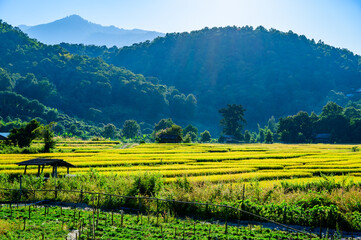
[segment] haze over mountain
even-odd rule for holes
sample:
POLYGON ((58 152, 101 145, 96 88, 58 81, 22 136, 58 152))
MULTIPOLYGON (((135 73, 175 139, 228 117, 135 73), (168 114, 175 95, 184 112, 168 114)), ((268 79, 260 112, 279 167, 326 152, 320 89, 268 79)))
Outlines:
POLYGON ((77 15, 72 15, 50 23, 33 26, 20 25, 19 28, 26 33, 32 38, 34 38, 46 44, 58 44, 62 42, 92 45, 97 45, 101 46, 105 45, 109 47, 115 46, 119 47, 132 45, 134 43, 145 42, 143 41, 152 40, 159 36, 164 36, 164 34, 159 32, 136 29, 129 30, 125 29, 121 29, 114 26, 104 26, 90 22, 77 15))

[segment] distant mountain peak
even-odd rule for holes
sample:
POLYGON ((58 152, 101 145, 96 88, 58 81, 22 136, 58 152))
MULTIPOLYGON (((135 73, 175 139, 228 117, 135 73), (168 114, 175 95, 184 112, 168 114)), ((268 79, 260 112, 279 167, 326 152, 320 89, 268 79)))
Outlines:
POLYGON ((80 16, 76 14, 71 14, 73 15, 70 15, 64 18, 77 19, 79 19, 86 20, 80 16))
POLYGON ((142 42, 153 39, 160 36, 164 36, 165 34, 159 32, 136 29, 129 30, 112 26, 104 26, 89 21, 76 14, 73 14, 51 22, 30 27, 25 25, 20 25, 19 28, 33 38, 35 38, 41 42, 48 44, 58 44, 62 42, 89 45, 97 45, 101 46, 105 45, 109 47, 115 46, 120 47, 132 45, 132 44, 142 42))
MULTIPOLYGON (((92 23, 78 15, 76 15, 74 14, 54 21, 49 23, 38 25, 39 26, 47 26, 45 25, 52 26, 54 29, 55 25, 71 25, 66 27, 72 28, 70 27, 77 27, 77 28, 81 27, 85 27, 88 25, 99 25, 97 24, 92 23)), ((34 26, 34 28, 36 27, 38 26, 34 26)))

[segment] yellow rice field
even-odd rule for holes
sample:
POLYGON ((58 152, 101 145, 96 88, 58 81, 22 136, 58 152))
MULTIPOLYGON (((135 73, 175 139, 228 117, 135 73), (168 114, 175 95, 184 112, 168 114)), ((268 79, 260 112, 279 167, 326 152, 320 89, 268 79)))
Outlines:
MULTIPOLYGON (((38 154, 0 154, 0 173, 23 174, 23 167, 19 167, 15 163, 35 158, 60 158, 78 167, 70 170, 72 174, 84 174, 93 168, 102 174, 114 174, 125 176, 143 173, 158 173, 163 175, 168 182, 175 181, 178 177, 187 176, 189 180, 197 182, 201 181, 238 183, 250 181, 257 178, 263 186, 273 184, 280 180, 294 182, 302 182, 318 181, 323 175, 330 176, 338 181, 342 181, 342 175, 350 176, 354 182, 361 181, 361 152, 353 150, 354 145, 300 144, 296 145, 276 144, 243 144, 239 145, 211 144, 144 144, 136 145, 126 148, 118 142, 105 142, 65 141, 57 143, 57 148, 65 152, 38 154)), ((26 173, 33 174, 37 173, 37 167, 29 167, 26 173)), ((58 168, 59 174, 66 174, 66 169, 58 168)), ((44 173, 50 173, 52 169, 46 168, 44 173)))

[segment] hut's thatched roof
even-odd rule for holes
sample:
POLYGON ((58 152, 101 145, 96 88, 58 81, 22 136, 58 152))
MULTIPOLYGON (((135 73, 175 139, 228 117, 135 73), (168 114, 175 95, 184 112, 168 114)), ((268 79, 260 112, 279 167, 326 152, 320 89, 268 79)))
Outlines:
POLYGON ((52 166, 56 166, 73 167, 77 167, 61 159, 50 159, 40 158, 36 158, 34 159, 33 159, 17 163, 19 166, 26 165, 24 166, 33 165, 39 166, 43 165, 45 166, 47 165, 52 166))

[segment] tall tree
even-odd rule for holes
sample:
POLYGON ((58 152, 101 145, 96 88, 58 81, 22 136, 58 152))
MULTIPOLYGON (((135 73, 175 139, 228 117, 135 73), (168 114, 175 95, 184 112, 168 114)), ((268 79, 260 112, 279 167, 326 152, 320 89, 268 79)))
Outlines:
POLYGON ((138 121, 132 120, 126 120, 123 125, 123 129, 122 132, 124 137, 127 138, 134 138, 139 135, 140 135, 140 125, 136 122, 138 121))
POLYGON ((116 128, 114 124, 108 123, 110 124, 105 125, 103 129, 103 134, 102 132, 103 137, 113 139, 115 137, 116 133, 116 128))
POLYGON ((155 123, 154 130, 156 132, 158 132, 160 130, 169 128, 174 124, 171 118, 167 118, 169 119, 161 119, 156 125, 155 123))
POLYGON ((29 147, 32 141, 33 140, 39 135, 36 129, 40 127, 40 123, 36 120, 32 120, 24 126, 23 126, 19 128, 14 128, 10 131, 10 135, 8 136, 8 140, 10 144, 16 145, 22 148, 23 147, 29 147))
POLYGON ((183 136, 182 132, 182 128, 180 126, 173 124, 170 128, 164 129, 156 133, 156 141, 160 143, 180 143, 182 140, 182 136, 183 136))
POLYGON ((221 113, 223 117, 220 122, 220 125, 223 126, 223 133, 227 135, 235 135, 242 130, 243 126, 246 122, 244 115, 245 110, 241 104, 237 105, 238 104, 228 104, 226 108, 219 109, 219 113, 221 113))
POLYGON ((272 144, 274 140, 273 138, 273 134, 271 130, 267 129, 265 136, 265 141, 263 142, 270 144, 272 144))
POLYGON ((322 108, 322 112, 320 116, 321 118, 324 117, 334 117, 338 115, 342 115, 343 111, 343 108, 334 102, 329 102, 322 108))
POLYGON ((43 126, 45 125, 42 125, 36 129, 38 135, 42 137, 44 142, 44 152, 50 152, 50 148, 51 149, 55 148, 56 142, 54 139, 54 133, 53 128, 55 124, 56 123, 52 122, 50 124, 43 126))
POLYGON ((211 135, 209 131, 206 130, 200 134, 201 138, 200 141, 203 142, 209 142, 211 139, 211 135))
POLYGON ((183 135, 185 135, 189 132, 193 132, 196 136, 197 138, 198 134, 198 128, 190 124, 186 126, 183 130, 183 135))

